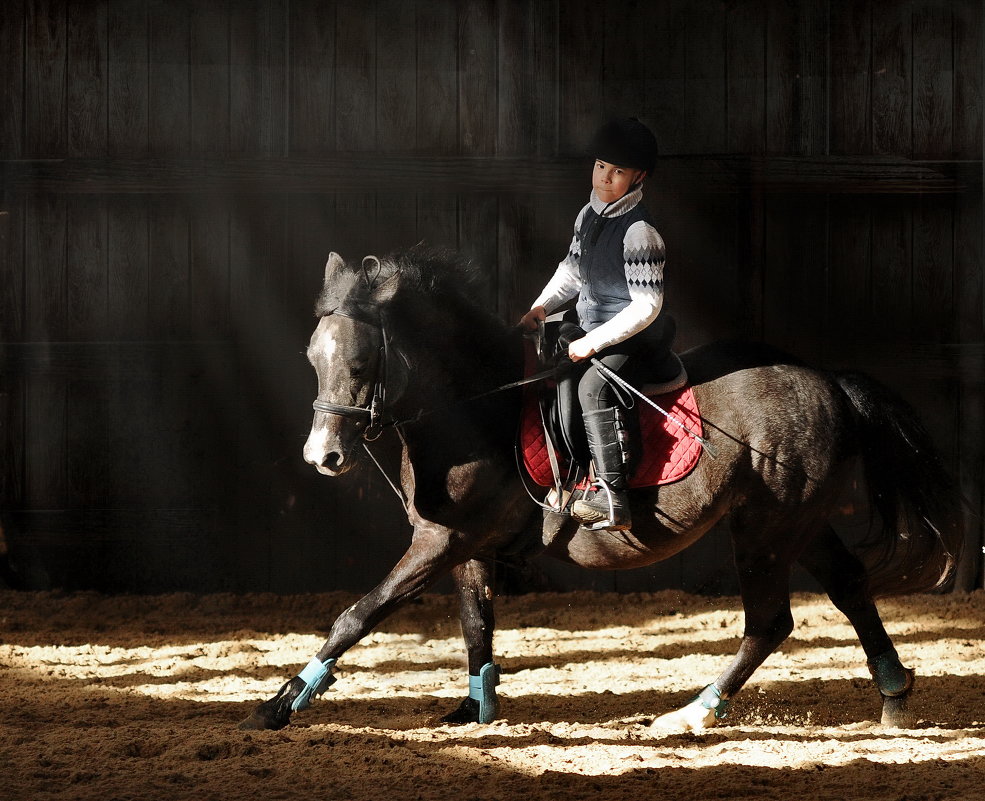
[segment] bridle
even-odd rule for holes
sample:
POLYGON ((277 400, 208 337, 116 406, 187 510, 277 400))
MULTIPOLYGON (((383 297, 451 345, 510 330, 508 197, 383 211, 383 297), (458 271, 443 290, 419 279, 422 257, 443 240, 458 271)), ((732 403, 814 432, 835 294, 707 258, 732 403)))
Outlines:
POLYGON ((396 420, 385 421, 384 416, 386 408, 387 382, 389 362, 389 339, 381 315, 378 321, 369 320, 366 315, 341 308, 334 310, 327 315, 335 315, 348 318, 379 329, 382 340, 376 378, 371 398, 366 406, 356 406, 332 403, 316 398, 311 405, 315 411, 356 419, 366 424, 361 436, 365 440, 371 442, 379 438, 385 426, 395 424, 396 420))

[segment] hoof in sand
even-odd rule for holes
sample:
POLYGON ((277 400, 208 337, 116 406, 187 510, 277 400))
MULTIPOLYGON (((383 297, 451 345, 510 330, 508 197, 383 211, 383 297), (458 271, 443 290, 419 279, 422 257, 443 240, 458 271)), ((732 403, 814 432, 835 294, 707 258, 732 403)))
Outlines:
POLYGON ((897 728, 913 728, 918 720, 918 716, 909 709, 908 694, 900 697, 885 697, 883 701, 883 707, 881 721, 882 726, 897 728))
POLYGON ((717 723, 715 710, 705 708, 699 700, 695 700, 684 707, 657 717, 649 727, 649 732, 656 736, 703 731, 715 727, 717 723))

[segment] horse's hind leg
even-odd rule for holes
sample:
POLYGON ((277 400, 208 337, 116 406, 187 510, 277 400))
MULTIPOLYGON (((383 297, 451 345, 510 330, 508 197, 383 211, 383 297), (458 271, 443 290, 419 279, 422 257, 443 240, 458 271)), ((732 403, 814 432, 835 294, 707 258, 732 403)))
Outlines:
POLYGON ((913 671, 903 667, 884 626, 868 587, 867 575, 863 565, 845 546, 830 526, 826 526, 821 534, 808 545, 798 559, 802 566, 820 583, 834 604, 848 619, 856 631, 867 659, 869 668, 883 699, 882 724, 893 726, 905 726, 912 723, 912 718, 907 709, 907 701, 913 686, 913 671))
POLYGON ((468 657, 469 679, 469 694, 455 711, 441 718, 441 722, 457 724, 477 722, 488 723, 495 719, 498 711, 495 689, 498 679, 498 667, 493 662, 492 642, 495 623, 494 615, 493 572, 492 562, 477 560, 470 560, 455 567, 453 575, 459 597, 461 626, 468 657))
POLYGON ((759 666, 786 638, 794 627, 790 607, 789 576, 793 557, 790 540, 774 529, 771 534, 764 532, 751 544, 737 535, 746 525, 733 520, 733 544, 745 619, 743 638, 735 658, 714 683, 705 687, 697 697, 685 707, 657 718, 652 725, 653 730, 662 732, 705 729, 715 725, 717 719, 724 716, 730 698, 736 694, 759 666))

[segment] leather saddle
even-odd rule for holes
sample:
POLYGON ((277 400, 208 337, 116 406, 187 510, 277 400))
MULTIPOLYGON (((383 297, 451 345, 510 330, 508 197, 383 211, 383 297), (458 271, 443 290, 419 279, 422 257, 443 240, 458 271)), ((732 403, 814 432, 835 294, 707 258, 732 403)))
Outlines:
MULTIPOLYGON (((648 397, 655 397, 681 389, 687 385, 688 377, 681 359, 670 349, 677 329, 672 316, 661 316, 651 325, 642 351, 633 357, 623 377, 648 397)), ((560 456, 586 468, 590 459, 577 391, 578 380, 562 369, 556 381, 545 382, 540 400, 544 425, 560 456)), ((583 331, 569 319, 556 315, 551 317, 539 331, 540 342, 535 343, 541 368, 554 364, 572 366, 567 357, 567 347, 570 342, 583 335, 583 331)), ((613 385, 621 404, 627 412, 627 423, 635 428, 633 441, 639 443, 636 399, 620 387, 613 385)))

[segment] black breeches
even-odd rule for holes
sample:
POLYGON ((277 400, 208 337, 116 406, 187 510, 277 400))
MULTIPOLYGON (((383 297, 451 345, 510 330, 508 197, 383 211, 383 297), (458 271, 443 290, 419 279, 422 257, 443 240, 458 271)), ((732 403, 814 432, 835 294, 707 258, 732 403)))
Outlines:
MULTIPOLYGON (((621 390, 616 390, 611 382, 605 378, 589 359, 574 363, 561 380, 569 383, 568 393, 574 394, 572 383, 577 383, 577 398, 582 413, 622 405, 626 402, 620 400, 621 390)), ((632 384, 637 382, 651 357, 652 344, 648 338, 639 335, 604 349, 594 357, 632 384)), ((584 335, 583 329, 568 321, 563 321, 559 333, 561 346, 566 350, 567 344, 584 335)))

